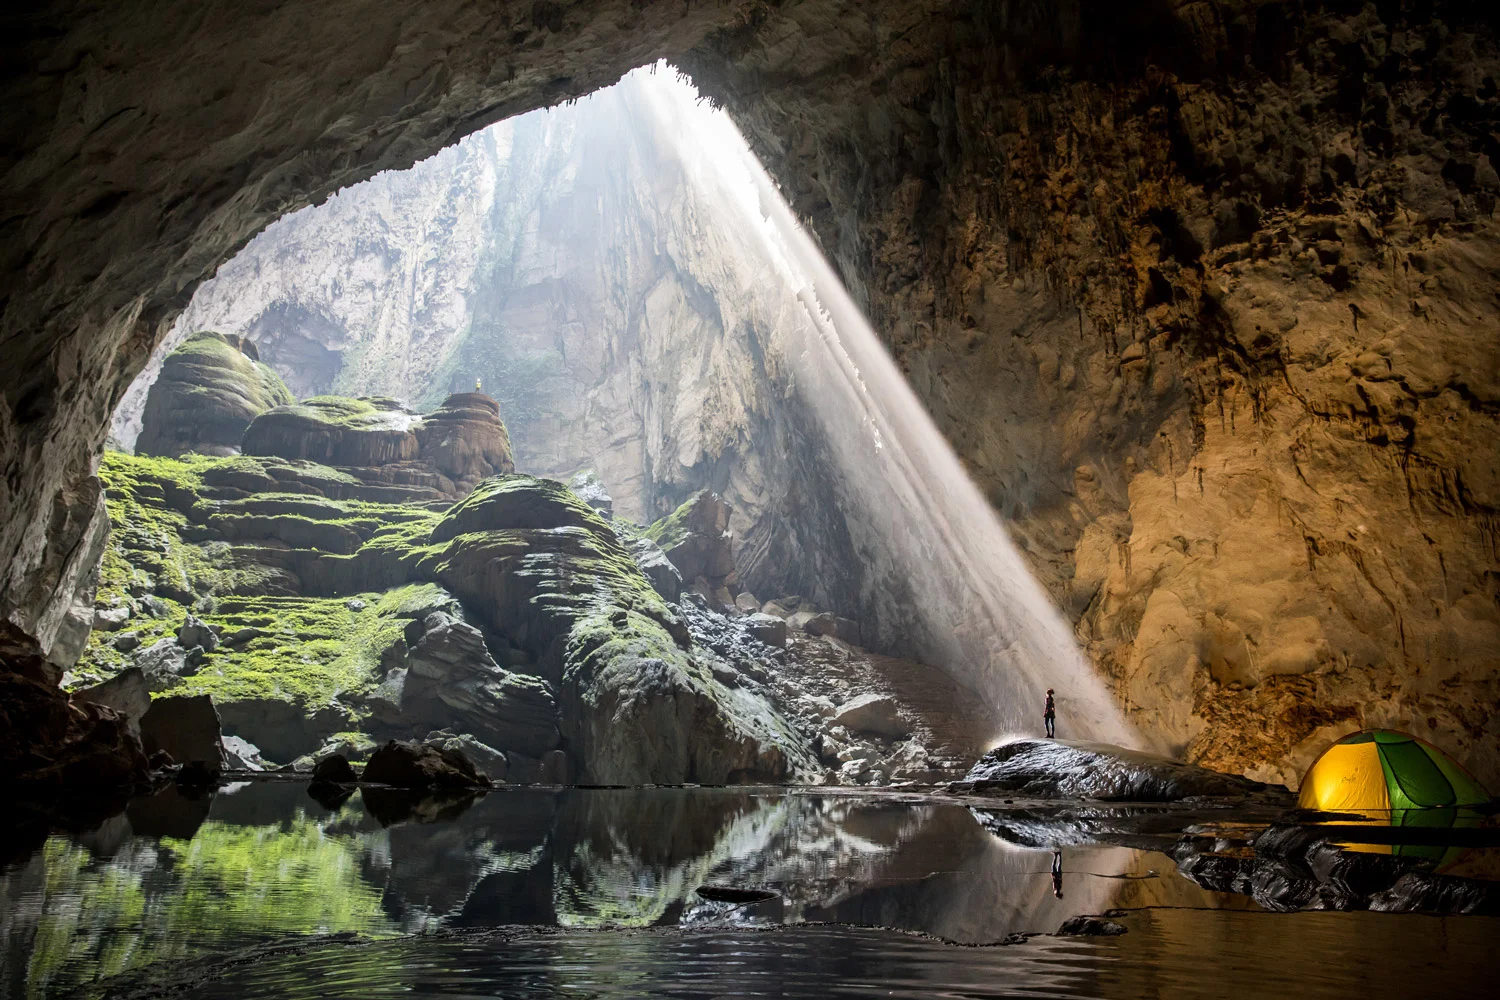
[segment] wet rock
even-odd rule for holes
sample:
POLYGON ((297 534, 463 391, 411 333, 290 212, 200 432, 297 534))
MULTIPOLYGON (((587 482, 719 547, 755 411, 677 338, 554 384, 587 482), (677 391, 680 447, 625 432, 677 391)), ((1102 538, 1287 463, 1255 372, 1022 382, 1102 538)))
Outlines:
POLYGON ((166 751, 173 759, 186 765, 197 762, 209 765, 216 774, 223 766, 220 718, 210 695, 162 696, 153 700, 149 709, 140 720, 142 740, 147 752, 166 751))
POLYGON ((147 397, 136 449, 139 454, 177 456, 189 451, 212 455, 237 454, 243 435, 253 419, 273 407, 293 402, 290 393, 277 375, 216 332, 203 332, 195 334, 168 355, 147 397))
POLYGON ((1262 792, 1276 794, 1268 786, 1234 775, 1224 774, 1151 754, 1103 744, 1063 741, 1019 740, 999 746, 984 755, 962 780, 950 786, 954 791, 1005 792, 1035 798, 1079 798, 1121 801, 1173 801, 1193 796, 1242 797, 1262 792))
POLYGON ((772 647, 784 648, 788 640, 788 626, 785 620, 767 614, 755 613, 744 619, 744 627, 747 634, 756 640, 772 647))
POLYGON ((29 664, 12 655, 0 663, 0 785, 91 788, 133 786, 148 780, 148 762, 130 720, 107 706, 84 702, 71 706, 67 695, 54 685, 37 678, 45 675, 41 655, 33 653, 29 664), (16 667, 29 667, 28 673, 17 672, 16 667))
POLYGON ((561 750, 551 750, 541 756, 539 763, 538 783, 544 784, 563 785, 570 783, 571 777, 571 768, 567 754, 561 750))
POLYGON ((441 749, 459 752, 473 762, 479 770, 497 783, 507 780, 509 767, 507 754, 493 748, 466 734, 456 734, 449 730, 430 731, 422 742, 428 745, 435 745, 441 749))
POLYGON ((205 789, 217 782, 223 770, 218 764, 211 761, 194 759, 184 763, 173 776, 177 786, 193 789, 205 789))
POLYGON ((1112 920, 1096 916, 1078 916, 1069 919, 1062 924, 1056 932, 1057 936, 1117 936, 1127 933, 1127 927, 1112 920))
POLYGON ((352 783, 359 781, 359 776, 354 770, 348 759, 339 754, 331 754, 318 760, 311 771, 312 778, 317 781, 340 783, 352 783))
POLYGON ((1500 883, 1424 872, 1410 872, 1401 876, 1390 888, 1371 896, 1368 905, 1370 910, 1382 912, 1420 912, 1442 914, 1500 915, 1500 883))
POLYGON ((365 767, 363 777, 364 781, 413 789, 435 787, 443 788, 484 787, 490 783, 461 752, 440 747, 393 740, 376 750, 365 767))
POLYGON ((263 759, 257 746, 238 736, 227 735, 222 737, 221 741, 226 769, 235 770, 262 771, 269 768, 268 763, 263 759))
POLYGON ((834 724, 843 726, 850 731, 889 737, 907 736, 911 728, 900 715, 896 702, 890 697, 866 693, 838 706, 833 719, 834 724))

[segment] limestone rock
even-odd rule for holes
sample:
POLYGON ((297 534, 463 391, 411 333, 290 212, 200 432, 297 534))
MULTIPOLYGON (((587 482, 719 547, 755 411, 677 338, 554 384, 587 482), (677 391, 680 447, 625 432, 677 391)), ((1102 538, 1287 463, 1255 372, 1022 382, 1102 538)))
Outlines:
POLYGON ((120 629, 130 619, 131 609, 127 604, 116 607, 95 610, 93 621, 93 629, 105 631, 114 631, 120 629))
POLYGON ((772 615, 756 613, 748 616, 744 622, 744 628, 751 637, 770 646, 781 648, 786 647, 788 635, 788 623, 783 619, 772 615))
POLYGON ((420 418, 393 401, 380 397, 356 398, 321 396, 277 407, 255 418, 243 435, 242 448, 244 454, 308 460, 336 466, 379 466, 416 459, 422 450, 413 429, 420 418))
POLYGON ((135 650, 131 658, 132 666, 141 671, 152 692, 162 691, 177 685, 185 674, 191 673, 188 657, 189 650, 182 647, 175 638, 169 636, 154 643, 150 646, 135 650))
POLYGON ((514 468, 509 437, 497 403, 490 397, 476 392, 451 394, 438 409, 424 416, 416 428, 422 459, 456 482, 471 485, 488 476, 513 472, 514 468))
POLYGON ((833 724, 842 726, 852 732, 865 733, 894 738, 906 735, 911 729, 900 714, 896 702, 886 695, 865 694, 839 705, 833 718, 833 724))
POLYGON ((210 695, 193 695, 189 696, 165 696, 156 698, 140 721, 142 741, 148 754, 164 750, 175 761, 184 765, 194 762, 203 762, 216 771, 224 766, 220 719, 210 695))
POLYGON ((681 598, 683 580, 678 570, 654 541, 641 535, 633 533, 627 534, 621 533, 621 540, 638 566, 664 600, 675 603, 681 598))
POLYGON ((393 740, 376 750, 364 768, 363 781, 410 789, 483 787, 490 783, 460 751, 440 747, 393 740))
POLYGON ((607 520, 613 519, 613 500, 599 475, 592 469, 586 469, 579 472, 567 482, 570 490, 607 520))
POLYGON ((508 759, 506 754, 489 746, 466 734, 456 734, 449 730, 439 730, 428 733, 422 740, 423 744, 436 745, 441 749, 459 752, 474 763, 478 769, 496 783, 504 782, 508 776, 508 759))
POLYGON ((705 579, 716 590, 735 570, 729 524, 732 509, 722 497, 705 490, 696 494, 670 515, 647 528, 645 534, 657 543, 685 580, 705 579))
POLYGON ((146 398, 142 427, 136 446, 140 454, 177 456, 189 451, 218 456, 238 453, 242 437, 253 419, 274 407, 292 403, 292 397, 279 377, 221 334, 205 331, 193 335, 165 358, 159 377, 146 398))
POLYGON ((759 612, 762 603, 756 598, 754 594, 747 592, 742 592, 734 598, 734 606, 739 610, 748 614, 753 614, 759 612))
POLYGON ((538 757, 557 746, 559 738, 554 697, 543 680, 507 672, 492 660, 479 629, 435 610, 421 622, 420 637, 411 648, 400 702, 401 722, 421 732, 446 723, 474 736, 483 744, 538 757))
POLYGON ((311 773, 313 780, 340 783, 352 783, 359 780, 359 776, 354 770, 347 758, 339 754, 331 754, 317 760, 311 773))
POLYGON ((234 770, 263 771, 268 769, 269 765, 262 757, 257 746, 238 736, 226 735, 220 739, 226 768, 234 770))
POLYGON ((177 639, 178 645, 185 649, 200 647, 207 652, 213 651, 219 644, 219 636, 211 627, 190 613, 177 633, 177 639))
POLYGON ((1259 793, 1275 794, 1278 790, 1254 781, 1138 751, 1101 744, 1068 741, 1016 740, 991 750, 973 766, 966 777, 952 786, 956 791, 999 792, 1038 798, 1081 798, 1114 801, 1174 801, 1193 796, 1242 797, 1259 793))
POLYGON ((132 667, 125 670, 108 680, 90 688, 74 691, 71 696, 73 702, 89 702, 109 707, 137 725, 151 706, 150 689, 144 674, 139 668, 132 667))

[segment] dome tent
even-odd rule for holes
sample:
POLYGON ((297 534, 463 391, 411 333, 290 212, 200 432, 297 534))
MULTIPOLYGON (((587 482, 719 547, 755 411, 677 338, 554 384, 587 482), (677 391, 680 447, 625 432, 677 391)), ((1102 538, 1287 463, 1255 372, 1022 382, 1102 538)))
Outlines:
POLYGON ((1465 769, 1437 747, 1412 735, 1392 730, 1366 730, 1343 737, 1328 748, 1314 763, 1302 780, 1298 804, 1301 808, 1328 812, 1347 811, 1392 811, 1481 805, 1489 801, 1489 794, 1465 769))

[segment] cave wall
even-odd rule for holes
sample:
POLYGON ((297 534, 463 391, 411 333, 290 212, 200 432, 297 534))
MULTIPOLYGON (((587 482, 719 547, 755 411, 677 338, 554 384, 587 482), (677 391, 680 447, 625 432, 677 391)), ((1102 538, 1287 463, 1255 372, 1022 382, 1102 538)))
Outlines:
POLYGON ((1452 747, 1493 786, 1500 777, 1500 615, 1495 517, 1500 508, 1500 342, 1495 337, 1497 47, 1489 10, 1464 4, 1267 2, 959 6, 943 21, 913 7, 799 8, 755 37, 722 35, 698 66, 821 237, 949 439, 988 494, 1128 711, 1195 761, 1292 780, 1331 735, 1361 726, 1395 725, 1452 747))
POLYGON ((1359 724, 1396 724, 1454 748, 1489 783, 1497 784, 1497 474, 1500 363, 1495 338, 1494 16, 1485 5, 1435 0, 1208 0, 928 2, 426 4, 417 9, 350 1, 319 5, 54 6, 6 19, 4 220, 3 378, 0 613, 23 628, 60 574, 46 539, 54 502, 87 477, 112 405, 196 283, 269 220, 385 166, 402 166, 482 124, 608 83, 633 64, 674 57, 729 108, 817 233, 948 435, 1012 527, 1125 705, 1196 759, 1226 767, 1291 767, 1322 735, 1359 724))

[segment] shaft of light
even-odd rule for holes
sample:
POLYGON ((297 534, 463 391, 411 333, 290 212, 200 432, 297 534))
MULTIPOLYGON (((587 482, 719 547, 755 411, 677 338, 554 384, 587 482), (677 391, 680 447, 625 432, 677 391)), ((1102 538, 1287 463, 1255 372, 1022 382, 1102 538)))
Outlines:
POLYGON ((997 515, 970 478, 872 328, 727 115, 704 106, 688 81, 670 71, 630 75, 688 173, 727 225, 751 230, 776 273, 794 289, 805 315, 794 363, 797 390, 822 425, 845 482, 846 519, 860 548, 871 548, 887 571, 885 585, 898 584, 913 596, 905 646, 983 696, 993 709, 994 737, 1023 730, 1040 734, 1042 702, 1047 688, 1057 689, 1061 735, 1138 746, 1138 739, 1097 673, 1080 652, 1065 621, 1034 578, 997 515))

